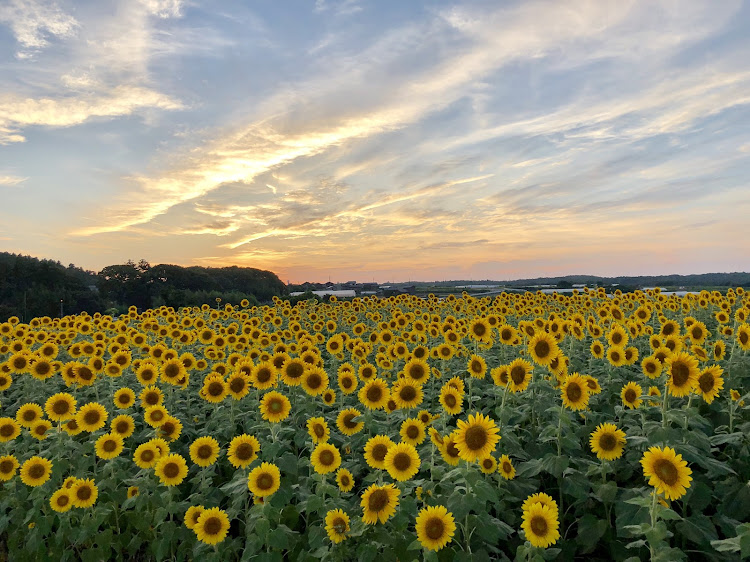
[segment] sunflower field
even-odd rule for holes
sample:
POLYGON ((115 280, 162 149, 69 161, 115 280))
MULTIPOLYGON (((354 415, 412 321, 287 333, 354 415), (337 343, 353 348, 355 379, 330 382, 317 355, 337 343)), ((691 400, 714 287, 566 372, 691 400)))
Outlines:
POLYGON ((651 290, 611 295, 587 289, 567 295, 528 293, 479 298, 465 294, 444 299, 409 296, 291 304, 278 298, 269 306, 231 305, 181 309, 161 308, 114 317, 97 314, 0 322, 0 558, 15 560, 452 560, 736 560, 750 556, 750 307, 750 295, 741 288, 678 297, 651 290))

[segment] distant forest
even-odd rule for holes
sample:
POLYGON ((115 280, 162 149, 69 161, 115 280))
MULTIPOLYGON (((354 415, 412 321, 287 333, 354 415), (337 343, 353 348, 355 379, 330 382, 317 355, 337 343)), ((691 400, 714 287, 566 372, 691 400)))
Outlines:
POLYGON ((214 305, 219 297, 222 303, 238 304, 243 298, 253 304, 268 302, 275 296, 284 296, 288 294, 285 284, 272 272, 252 268, 228 267, 223 268, 183 267, 172 265, 151 265, 144 260, 105 267, 100 272, 88 271, 71 264, 66 267, 59 262, 4 252, 0 252, 0 322, 14 315, 24 320, 39 316, 59 317, 62 308, 63 314, 76 314, 83 311, 115 314, 124 313, 131 304, 144 309, 163 305, 175 307, 196 306, 206 303, 214 305))

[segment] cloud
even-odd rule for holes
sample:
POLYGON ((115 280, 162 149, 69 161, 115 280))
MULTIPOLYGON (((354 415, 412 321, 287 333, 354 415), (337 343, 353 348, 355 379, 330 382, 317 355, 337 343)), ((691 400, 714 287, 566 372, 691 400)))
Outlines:
POLYGON ((0 144, 6 144, 25 140, 20 131, 23 127, 34 126, 67 127, 81 124, 92 118, 101 117, 112 117, 130 115, 143 108, 154 108, 166 110, 178 110, 184 107, 180 102, 150 89, 134 86, 118 86, 106 93, 58 98, 24 99, 12 96, 0 97, 0 144))
POLYGON ((21 177, 10 175, 3 174, 0 171, 0 186, 5 186, 12 187, 17 186, 29 179, 28 177, 21 177))
POLYGON ((65 13, 53 2, 41 2, 37 0, 7 0, 0 7, 0 22, 8 25, 22 49, 15 54, 20 59, 25 59, 33 56, 35 52, 49 45, 48 36, 63 39, 72 37, 76 34, 79 24, 75 18, 65 13))

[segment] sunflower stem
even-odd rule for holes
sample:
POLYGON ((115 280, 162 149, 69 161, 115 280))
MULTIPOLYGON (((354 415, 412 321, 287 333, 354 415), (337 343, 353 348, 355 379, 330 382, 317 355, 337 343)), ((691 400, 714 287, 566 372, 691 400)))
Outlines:
POLYGON ((668 405, 668 383, 669 377, 667 374, 665 382, 664 393, 662 404, 662 426, 665 430, 668 425, 666 414, 668 405))
MULTIPOLYGON (((650 510, 651 528, 653 529, 656 523, 657 518, 656 515, 657 491, 654 489, 652 492, 652 502, 650 510)), ((649 544, 650 558, 652 561, 654 558, 654 548, 652 544, 649 544)))

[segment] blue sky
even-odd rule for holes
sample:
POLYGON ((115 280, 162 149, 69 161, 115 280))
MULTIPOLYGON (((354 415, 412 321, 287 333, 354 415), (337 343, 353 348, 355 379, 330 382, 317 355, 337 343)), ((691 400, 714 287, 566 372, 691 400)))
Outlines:
POLYGON ((5 0, 0 13, 0 248, 97 269, 129 258, 185 265, 243 265, 273 270, 284 280, 502 279, 583 273, 603 275, 691 273, 747 270, 750 254, 746 225, 750 210, 750 3, 737 1, 411 2, 349 0, 224 2, 170 0, 45 2, 38 0, 5 0))

